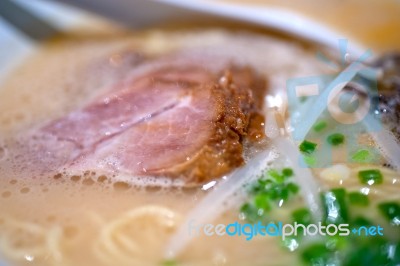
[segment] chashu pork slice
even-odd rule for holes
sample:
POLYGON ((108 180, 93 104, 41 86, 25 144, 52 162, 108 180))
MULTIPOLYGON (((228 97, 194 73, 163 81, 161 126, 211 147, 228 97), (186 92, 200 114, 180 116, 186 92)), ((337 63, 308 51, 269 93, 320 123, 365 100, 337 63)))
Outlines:
POLYGON ((229 64, 217 71, 213 67, 187 60, 170 60, 146 70, 139 75, 116 86, 105 94, 100 96, 83 108, 51 122, 40 129, 41 134, 50 136, 59 142, 68 143, 74 150, 65 167, 81 171, 101 169, 107 171, 115 171, 133 176, 159 176, 173 178, 182 178, 186 184, 200 184, 224 175, 244 163, 243 154, 243 143, 246 139, 252 142, 262 137, 262 118, 260 111, 265 90, 266 82, 248 67, 236 67, 229 64))

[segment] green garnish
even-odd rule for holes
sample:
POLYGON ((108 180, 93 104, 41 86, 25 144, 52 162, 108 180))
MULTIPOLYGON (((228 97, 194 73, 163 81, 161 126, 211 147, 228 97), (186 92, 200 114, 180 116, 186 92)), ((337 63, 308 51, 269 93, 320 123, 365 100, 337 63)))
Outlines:
POLYGON ((266 213, 272 210, 274 206, 281 206, 284 202, 288 201, 290 197, 297 194, 299 190, 298 186, 289 180, 294 174, 292 168, 284 168, 281 172, 274 169, 267 172, 250 188, 250 200, 241 206, 240 212, 247 221, 254 222, 264 219, 266 213))
POLYGON ((339 133, 335 133, 330 135, 327 137, 327 142, 332 145, 335 146, 337 146, 343 143, 345 139, 345 136, 343 134, 339 133))
POLYGON ((347 222, 349 218, 347 205, 346 202, 346 193, 345 189, 341 188, 336 188, 328 191, 322 194, 321 197, 326 218, 325 222, 328 224, 332 223, 337 224, 343 223, 347 222))
POLYGON ((240 211, 241 214, 244 215, 244 219, 245 219, 251 222, 255 222, 260 219, 260 214, 257 207, 249 203, 246 203, 241 206, 240 211))
POLYGON ((289 177, 293 176, 293 170, 290 168, 285 168, 282 170, 282 174, 287 177, 289 177))
POLYGON ((352 239, 351 244, 352 246, 340 265, 346 266, 363 265, 398 265, 400 258, 400 247, 399 243, 395 243, 391 242, 384 238, 378 237, 371 238, 358 238, 352 239))
MULTIPOLYGON (((344 266, 363 265, 398 265, 400 261, 400 242, 381 235, 374 235, 367 237, 351 231, 362 226, 368 227, 377 225, 362 216, 354 215, 350 208, 354 206, 370 206, 370 200, 368 196, 357 191, 348 192, 343 188, 335 188, 321 193, 321 198, 323 213, 322 223, 326 227, 330 224, 349 224, 350 235, 331 235, 327 234, 315 240, 306 238, 302 226, 297 228, 297 234, 288 237, 282 241, 282 245, 289 250, 297 252, 305 265, 340 265, 344 266)), ((291 178, 294 174, 292 169, 286 167, 280 171, 274 169, 267 172, 254 183, 249 192, 249 201, 243 204, 240 211, 244 218, 253 223, 260 222, 267 223, 274 219, 273 209, 284 204, 299 192, 299 188, 295 183, 291 182, 291 178)), ((391 225, 400 228, 400 202, 385 202, 378 205, 379 212, 389 221, 391 225)), ((358 172, 358 176, 363 184, 379 184, 383 182, 383 175, 378 169, 369 169, 358 172)), ((311 212, 306 206, 295 210, 291 214, 292 221, 302 225, 307 226, 313 223, 313 217, 311 212)), ((303 157, 315 158, 308 155, 303 157)))
POLYGON ((324 243, 316 243, 309 246, 304 250, 303 251, 301 255, 304 262, 308 265, 316 265, 314 266, 321 265, 330 265, 329 262, 330 261, 332 256, 331 253, 332 251, 328 249, 324 243))
POLYGON ((348 194, 349 202, 354 205, 364 206, 368 206, 369 204, 369 200, 368 196, 359 192, 351 192, 348 194))
MULTIPOLYGON (((364 265, 397 265, 400 261, 400 243, 391 241, 386 238, 376 236, 368 238, 351 235, 345 238, 338 236, 327 236, 325 240, 314 243, 307 246, 302 250, 301 257, 306 265, 316 266, 319 265, 341 265, 345 266, 364 265)), ((364 218, 360 217, 351 222, 351 224, 357 226, 371 226, 372 224, 364 218)))
POLYGON ((373 225, 372 222, 371 222, 367 219, 361 216, 358 217, 357 217, 352 221, 351 225, 354 227, 368 226, 372 226, 373 225))
MULTIPOLYGON (((301 224, 305 226, 307 226, 313 222, 312 216, 310 210, 307 208, 296 209, 292 214, 292 220, 298 224, 301 224)), ((304 235, 304 229, 301 227, 299 227, 297 233, 297 237, 302 237, 300 236, 304 235)))
POLYGON ((392 225, 396 226, 400 226, 400 204, 395 202, 386 202, 378 205, 378 208, 383 215, 387 218, 392 225))
MULTIPOLYGON (((301 257, 305 264, 314 266, 319 265, 341 265, 345 266, 362 265, 398 265, 400 261, 400 242, 391 240, 388 238, 379 236, 369 237, 349 234, 351 235, 344 237, 336 235, 334 236, 325 236, 324 240, 312 243, 302 248, 301 257)), ((352 228, 367 227, 377 225, 362 216, 350 217, 346 204, 346 198, 351 203, 364 204, 368 204, 368 197, 363 194, 356 192, 347 193, 343 188, 336 188, 322 194, 323 206, 325 209, 324 218, 326 223, 334 222, 335 223, 346 223, 350 224, 352 228)), ((389 220, 392 225, 396 226, 400 226, 400 203, 396 202, 386 202, 378 205, 380 212, 389 220)), ((299 211, 296 217, 302 219, 302 212, 299 211)))
POLYGON ((303 156, 304 162, 307 164, 305 165, 312 166, 316 165, 317 160, 316 159, 314 156, 305 155, 303 156))
POLYGON ((369 169, 371 170, 367 170, 359 171, 358 176, 361 182, 361 183, 371 185, 377 184, 381 184, 383 181, 383 177, 380 171, 381 170, 375 169, 369 169))
POLYGON ((323 120, 322 120, 318 122, 313 126, 313 128, 315 132, 319 132, 326 128, 327 126, 327 122, 323 120))
POLYGON ((289 191, 290 192, 293 194, 296 194, 299 190, 300 189, 299 186, 293 183, 288 183, 287 186, 287 188, 289 191))
POLYGON ((160 264, 163 266, 177 266, 178 264, 176 261, 171 259, 172 260, 165 260, 160 264))
POLYGON ((308 225, 312 223, 312 217, 311 213, 308 208, 302 208, 295 210, 292 214, 292 216, 293 220, 299 224, 308 225))
POLYGON ((299 148, 301 152, 308 154, 310 154, 314 152, 317 146, 317 144, 306 140, 305 140, 300 144, 299 148))
POLYGON ((278 184, 271 186, 268 194, 270 199, 276 201, 282 200, 286 201, 288 199, 289 195, 289 190, 286 185, 278 184))
POLYGON ((285 178, 286 177, 278 172, 279 171, 274 170, 270 170, 266 173, 277 182, 280 183, 284 182, 285 178))
MULTIPOLYGON (((302 227, 300 227, 295 238, 287 238, 283 245, 290 250, 300 250, 300 255, 304 264, 314 266, 321 265, 341 265, 345 266, 362 265, 397 265, 400 261, 400 242, 391 240, 389 238, 381 236, 368 237, 351 234, 345 237, 338 235, 327 235, 323 237, 323 240, 319 240, 308 243, 304 241, 302 227), (293 241, 295 241, 295 247, 293 247, 293 241)), ((377 225, 362 216, 351 217, 349 209, 348 203, 361 206, 365 206, 369 205, 369 197, 359 192, 348 192, 342 188, 335 188, 321 194, 322 202, 324 210, 323 217, 323 224, 326 225, 331 223, 340 224, 350 224, 350 230, 363 226, 367 227, 377 225)), ((378 205, 379 211, 389 220, 392 225, 396 226, 400 226, 400 203, 396 202, 386 202, 378 205)), ((292 219, 299 224, 309 225, 312 221, 312 216, 308 208, 301 208, 295 210, 292 214, 292 219)))
POLYGON ((263 192, 259 194, 257 194, 254 198, 254 202, 255 208, 256 206, 258 210, 262 209, 264 211, 269 211, 271 208, 270 201, 270 197, 267 193, 263 192))
POLYGON ((361 163, 366 162, 368 162, 372 159, 372 155, 369 151, 365 149, 361 149, 354 153, 351 158, 352 158, 353 161, 361 163))

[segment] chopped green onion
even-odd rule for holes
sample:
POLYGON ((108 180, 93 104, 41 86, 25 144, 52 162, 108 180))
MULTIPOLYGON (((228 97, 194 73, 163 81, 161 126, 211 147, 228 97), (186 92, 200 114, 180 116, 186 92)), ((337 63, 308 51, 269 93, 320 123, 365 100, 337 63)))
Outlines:
POLYGON ((279 174, 279 172, 275 170, 269 170, 268 173, 269 176, 273 178, 276 182, 280 183, 284 183, 283 182, 285 178, 283 175, 279 174))
POLYGON ((310 211, 306 208, 302 208, 295 210, 292 214, 292 216, 293 220, 299 224, 301 224, 308 225, 312 223, 312 216, 310 211))
POLYGON ((265 193, 261 193, 255 196, 254 201, 255 206, 259 209, 266 210, 270 210, 271 208, 269 200, 269 195, 264 192, 265 193))
POLYGON ((354 153, 351 158, 352 158, 353 161, 361 163, 366 162, 367 162, 371 161, 372 157, 372 155, 369 150, 363 149, 361 149, 354 153))
POLYGON ((315 132, 319 132, 326 128, 327 126, 327 122, 323 120, 322 120, 318 122, 313 126, 313 128, 315 132))
POLYGON ((359 192, 350 192, 348 195, 349 200, 351 204, 362 206, 368 206, 369 204, 369 200, 368 196, 359 192))
POLYGON ((293 183, 288 183, 287 186, 288 190, 293 194, 297 194, 297 193, 299 190, 299 186, 293 183))
MULTIPOLYGON (((312 223, 312 215, 308 208, 302 208, 295 210, 292 214, 292 218, 295 223, 300 224, 307 226, 312 223)), ((300 226, 297 230, 297 232, 296 236, 301 237, 302 235, 306 235, 304 233, 304 229, 301 227, 300 226)))
POLYGON ((285 168, 279 171, 272 169, 264 173, 262 177, 252 184, 249 191, 250 200, 246 203, 242 205, 240 210, 241 216, 250 222, 254 222, 265 219, 267 214, 276 204, 280 207, 292 196, 297 194, 299 190, 298 186, 292 182, 288 181, 294 173, 291 168, 285 168))
POLYGON ((287 177, 289 177, 293 176, 293 170, 290 168, 285 168, 282 170, 282 174, 287 177))
POLYGON ((346 266, 363 265, 398 265, 398 259, 399 249, 398 245, 390 243, 390 242, 383 238, 378 237, 374 236, 376 237, 366 239, 362 239, 363 241, 354 240, 355 242, 352 247, 352 249, 340 265, 346 266), (397 245, 397 251, 395 250, 397 245))
POLYGON ((335 133, 330 135, 327 137, 327 142, 330 144, 334 146, 337 146, 343 143, 345 138, 345 136, 343 134, 339 133, 335 133))
POLYGON ((313 156, 304 155, 303 158, 305 163, 309 166, 315 166, 317 161, 315 157, 313 156))
POLYGON ((307 263, 307 265, 329 265, 329 261, 332 255, 330 250, 328 249, 324 243, 317 243, 309 246, 304 250, 303 251, 301 255, 303 260, 303 261, 307 263))
POLYGON ((331 223, 338 224, 347 222, 349 218, 347 205, 346 202, 346 191, 342 188, 337 188, 329 190, 321 195, 324 211, 325 211, 326 223, 331 223))
POLYGON ((381 184, 383 181, 383 177, 380 171, 376 169, 369 169, 371 170, 367 170, 359 171, 358 176, 361 182, 361 183, 371 185, 377 184, 381 184))
POLYGON ((352 226, 357 228, 358 227, 364 226, 368 227, 373 225, 372 222, 371 222, 367 219, 361 216, 357 217, 353 220, 351 224, 352 226))
MULTIPOLYGON (((341 251, 345 249, 349 246, 349 240, 344 237, 339 235, 335 235, 333 236, 328 236, 326 242, 326 246, 328 249, 335 250, 339 250, 341 251)), ((331 254, 334 256, 334 253, 331 254)), ((336 264, 331 264, 334 265, 336 264)))
POLYGON ((254 206, 248 203, 244 203, 240 209, 241 214, 243 214, 245 219, 246 219, 251 222, 253 222, 257 221, 260 217, 258 214, 258 209, 254 206))
POLYGON ((280 189, 279 200, 282 200, 287 201, 289 198, 289 193, 290 195, 289 189, 285 186, 284 186, 280 189))
POLYGON ((381 213, 389 220, 391 224, 396 226, 400 226, 400 204, 395 202, 386 202, 378 205, 378 207, 381 213))
POLYGON ((289 195, 289 189, 284 185, 276 185, 272 187, 271 188, 269 192, 270 192, 270 198, 273 200, 280 200, 282 199, 286 201, 288 199, 289 195))
POLYGON ((314 152, 317 146, 317 144, 306 140, 305 140, 300 144, 299 148, 301 152, 308 154, 310 154, 314 152))

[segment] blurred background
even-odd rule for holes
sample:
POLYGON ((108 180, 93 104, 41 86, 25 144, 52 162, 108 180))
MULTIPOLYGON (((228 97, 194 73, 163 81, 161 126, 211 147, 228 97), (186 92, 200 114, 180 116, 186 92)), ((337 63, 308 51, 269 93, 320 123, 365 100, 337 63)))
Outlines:
POLYGON ((206 23, 221 26, 220 21, 227 17, 236 17, 239 21, 243 21, 269 28, 283 28, 293 32, 300 31, 300 36, 305 33, 314 35, 311 39, 321 36, 322 40, 327 34, 325 28, 337 33, 331 38, 345 38, 354 43, 359 43, 365 48, 372 48, 374 53, 378 53, 396 50, 400 50, 400 0, 326 0, 322 1, 314 0, 185 0, 68 0, 0 0, 0 78, 10 69, 45 40, 56 32, 79 32, 84 33, 88 31, 106 32, 110 29, 140 29, 148 27, 160 27, 172 22, 184 26, 191 23, 206 23), (20 7, 22 10, 14 10, 15 6, 20 7), (41 21, 32 22, 32 17, 41 21), (314 25, 323 27, 314 29, 314 25), (309 22, 313 23, 310 30, 309 22), (283 10, 284 16, 280 15, 283 10))

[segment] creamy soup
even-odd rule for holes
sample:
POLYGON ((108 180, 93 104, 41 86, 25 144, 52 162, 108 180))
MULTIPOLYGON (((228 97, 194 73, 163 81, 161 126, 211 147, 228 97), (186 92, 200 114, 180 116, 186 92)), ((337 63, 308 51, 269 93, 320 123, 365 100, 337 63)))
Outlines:
MULTIPOLYGON (((132 34, 116 34, 113 38, 69 36, 44 45, 39 52, 12 73, 1 86, 0 95, 0 262, 9 265, 323 265, 328 262, 349 265, 358 259, 356 255, 374 252, 376 261, 382 258, 382 247, 389 247, 388 260, 399 262, 399 176, 396 171, 383 165, 387 160, 379 154, 372 160, 363 160, 367 156, 355 148, 357 162, 348 163, 340 154, 342 139, 336 136, 332 143, 338 144, 333 160, 329 166, 313 168, 303 176, 304 168, 287 160, 293 152, 298 153, 298 144, 291 144, 283 150, 276 143, 288 143, 272 138, 271 107, 282 117, 287 117, 286 80, 295 77, 339 73, 317 59, 316 50, 293 41, 251 32, 209 29, 205 30, 148 31, 132 34), (311 237, 282 239, 274 236, 259 236, 247 241, 245 236, 208 236, 192 228, 188 221, 198 224, 205 222, 215 224, 270 222, 290 223, 296 210, 308 211, 313 215, 328 217, 331 212, 347 212, 342 223, 352 223, 358 216, 384 228, 384 236, 376 244, 349 239, 322 240, 334 246, 321 248, 321 239, 311 237), (202 146, 186 150, 209 127, 207 118, 220 130, 229 129, 225 135, 212 131, 202 146), (172 97, 181 99, 131 122, 131 118, 151 105, 163 106, 172 97), (158 149, 153 144, 161 145, 166 137, 182 134, 175 129, 183 125, 189 125, 182 138, 168 142, 170 146, 158 149), (138 95, 124 99, 140 82, 146 84, 138 95), (150 80, 160 79, 168 90, 141 78, 150 72, 150 80), (134 107, 118 105, 118 101, 132 101, 143 95, 134 107), (211 108, 221 111, 216 118, 205 116, 211 108), (123 137, 144 125, 148 126, 133 137, 123 137), (154 94, 166 99, 157 103, 158 97, 146 98, 154 87, 154 94), (108 116, 106 106, 114 106, 118 111, 108 116), (340 193, 345 193, 347 210, 343 209, 340 193), (184 119, 177 124, 169 122, 184 114, 184 119), (195 99, 217 104, 205 107, 195 99), (212 81, 203 81, 204 73, 210 73, 212 81), (121 121, 112 120, 125 112, 129 111, 121 121), (146 143, 127 152, 128 148, 137 143, 146 143), (183 96, 169 93, 182 88, 183 96), (163 160, 175 156, 177 164, 163 160), (159 131, 166 120, 168 124, 160 136, 159 131), (210 147, 211 152, 197 153, 205 147, 210 147), (264 88, 260 95, 254 88, 258 86, 264 88), (168 111, 183 107, 168 117, 168 111), (228 87, 224 97, 217 93, 228 87), (251 131, 253 124, 263 132, 251 131), (203 116, 188 116, 192 111, 203 116), (210 95, 198 94, 207 92, 211 85, 210 95), (245 172, 234 172, 242 166, 245 172), (153 136, 151 141, 145 140, 146 136, 153 136), (180 160, 183 149, 186 157, 180 160)), ((367 146, 378 146, 364 132, 367 146)), ((305 154, 312 153, 306 144, 305 154)))

